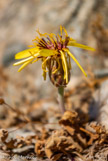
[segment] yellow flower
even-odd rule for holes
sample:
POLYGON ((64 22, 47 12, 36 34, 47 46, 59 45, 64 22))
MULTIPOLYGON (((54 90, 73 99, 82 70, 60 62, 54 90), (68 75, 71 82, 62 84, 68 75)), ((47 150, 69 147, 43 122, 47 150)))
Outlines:
POLYGON ((46 79, 46 72, 48 71, 51 78, 51 74, 55 74, 59 71, 62 71, 63 77, 64 81, 65 79, 65 84, 67 84, 69 80, 69 75, 71 67, 71 62, 70 58, 72 58, 84 74, 86 76, 87 76, 84 70, 71 52, 69 51, 68 46, 72 46, 88 50, 94 51, 94 49, 90 47, 77 43, 76 40, 73 39, 69 37, 65 28, 61 26, 60 27, 60 34, 55 35, 54 33, 49 33, 51 34, 46 33, 42 34, 38 31, 40 30, 37 31, 40 37, 37 36, 33 41, 34 41, 34 45, 30 46, 31 48, 28 49, 20 52, 15 55, 15 59, 22 59, 14 64, 14 66, 21 65, 22 65, 19 69, 18 71, 20 72, 21 70, 31 63, 33 63, 41 59, 42 60, 42 64, 43 74, 44 79, 46 79), (64 33, 61 32, 65 31, 64 32, 64 33))

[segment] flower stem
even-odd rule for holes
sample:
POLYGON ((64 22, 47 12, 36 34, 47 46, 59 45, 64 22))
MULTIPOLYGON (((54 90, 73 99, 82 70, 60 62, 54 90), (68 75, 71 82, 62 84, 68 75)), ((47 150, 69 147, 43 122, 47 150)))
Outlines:
POLYGON ((58 87, 58 100, 60 109, 63 114, 65 111, 64 98, 64 87, 58 87))

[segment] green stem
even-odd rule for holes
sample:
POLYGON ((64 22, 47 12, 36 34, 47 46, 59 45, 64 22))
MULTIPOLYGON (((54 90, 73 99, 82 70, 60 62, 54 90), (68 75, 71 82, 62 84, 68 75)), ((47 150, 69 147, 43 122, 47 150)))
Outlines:
POLYGON ((65 111, 64 98, 64 87, 58 87, 58 100, 60 109, 63 114, 65 111))

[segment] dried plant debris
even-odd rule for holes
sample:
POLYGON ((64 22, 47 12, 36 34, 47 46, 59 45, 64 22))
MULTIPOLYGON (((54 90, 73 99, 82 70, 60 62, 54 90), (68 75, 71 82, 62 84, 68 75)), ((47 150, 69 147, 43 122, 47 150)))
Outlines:
MULTIPOLYGON (((44 159, 48 158, 48 159, 56 161, 67 160, 77 160, 74 158, 78 157, 83 160, 86 160, 88 154, 89 155, 90 155, 88 149, 91 149, 92 153, 92 157, 96 155, 100 149, 98 149, 104 147, 104 145, 108 146, 108 134, 106 131, 105 127, 95 122, 88 123, 88 120, 84 118, 86 115, 85 116, 80 114, 80 116, 77 112, 73 111, 66 111, 59 121, 59 126, 60 126, 59 130, 52 130, 44 128, 39 128, 42 129, 34 132, 37 132, 33 135, 29 135, 25 137, 21 136, 11 137, 9 136, 9 132, 5 129, 1 129, 0 132, 0 146, 1 150, 5 152, 8 151, 8 153, 14 156, 15 154, 20 155, 28 155, 28 153, 34 157, 36 156, 41 158, 44 159), (32 155, 30 152, 32 149, 32 155), (35 154, 33 151, 34 148, 35 154)), ((16 111, 18 117, 22 117, 22 113, 20 113, 16 111)), ((0 99, 1 104, 6 104, 4 100, 0 99)), ((24 122, 28 120, 26 118, 24 115, 24 122)))
POLYGON ((0 132, 1 145, 4 145, 0 147, 4 148, 2 149, 4 150, 9 149, 7 150, 17 148, 21 143, 20 141, 18 144, 17 139, 12 139, 11 137, 11 139, 7 141, 8 135, 8 131, 4 130, 6 129, 1 129, 0 132))
MULTIPOLYGON (((21 135, 13 137, 10 137, 10 132, 9 131, 5 129, 1 129, 0 132, 0 149, 14 157, 17 153, 18 158, 21 155, 29 157, 29 160, 33 158, 34 157, 38 157, 45 160, 48 159, 54 161, 62 161, 60 160, 69 161, 75 161, 79 158, 85 161, 89 159, 91 156, 92 160, 97 156, 99 155, 99 151, 101 151, 103 147, 105 150, 108 146, 108 134, 104 126, 95 122, 88 123, 87 114, 83 113, 83 112, 78 113, 75 111, 66 111, 59 121, 58 124, 59 128, 58 130, 54 128, 55 129, 45 128, 48 126, 42 126, 38 127, 36 123, 37 130, 34 130, 34 134, 30 135, 22 136, 21 135)), ((20 127, 23 128, 25 124, 29 123, 32 128, 35 128, 34 123, 27 116, 23 115, 23 113, 18 110, 17 110, 10 106, 11 107, 7 109, 16 113, 16 119, 17 117, 21 118, 23 124, 24 125, 20 127)), ((0 102, 2 106, 3 104, 9 106, 1 97, 0 102)), ((106 158, 106 152, 105 154, 104 158, 105 156, 106 158)))
POLYGON ((55 161, 59 160, 63 160, 63 158, 64 156, 71 159, 72 161, 72 157, 74 159, 76 155, 81 157, 82 159, 84 150, 88 148, 93 146, 96 150, 96 147, 100 147, 101 146, 105 144, 103 143, 108 143, 108 135, 104 127, 103 127, 95 122, 90 123, 90 124, 81 122, 80 118, 76 112, 66 111, 59 122, 61 128, 62 129, 53 131, 51 135, 47 139, 43 140, 40 140, 36 142, 35 150, 37 155, 41 157, 45 156, 52 160, 56 160, 55 161))

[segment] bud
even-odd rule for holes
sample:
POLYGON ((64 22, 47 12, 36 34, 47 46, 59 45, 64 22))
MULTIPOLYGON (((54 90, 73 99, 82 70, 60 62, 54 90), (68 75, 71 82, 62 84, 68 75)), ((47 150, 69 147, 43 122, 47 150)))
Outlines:
POLYGON ((70 68, 68 64, 68 63, 67 61, 68 69, 68 82, 66 82, 66 78, 64 76, 64 71, 63 67, 62 60, 60 57, 58 61, 55 59, 51 59, 49 63, 47 64, 49 64, 48 69, 49 76, 51 81, 53 84, 54 85, 57 87, 66 87, 66 86, 68 83, 70 79, 70 68))

